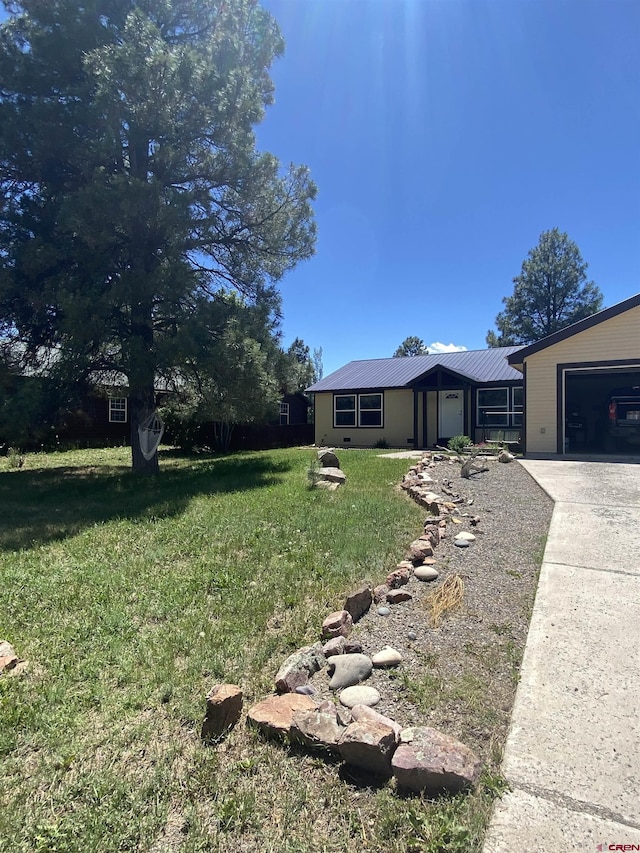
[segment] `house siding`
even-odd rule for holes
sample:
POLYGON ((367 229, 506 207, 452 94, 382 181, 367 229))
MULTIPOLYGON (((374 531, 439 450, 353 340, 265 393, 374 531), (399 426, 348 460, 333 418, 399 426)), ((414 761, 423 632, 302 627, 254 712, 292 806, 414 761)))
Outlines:
POLYGON ((574 364, 580 362, 604 362, 612 360, 623 363, 625 359, 640 359, 640 305, 544 349, 526 358, 526 403, 525 410, 527 445, 527 453, 556 453, 558 438, 558 390, 557 368, 559 364, 574 364))
MULTIPOLYGON (((333 402, 334 394, 330 392, 315 392, 315 428, 316 444, 323 445, 361 447, 371 447, 380 440, 385 440, 390 446, 408 448, 414 445, 407 440, 413 437, 414 409, 414 395, 411 389, 383 390, 383 427, 333 427, 333 402)), ((421 429, 421 415, 419 411, 419 429, 421 429)), ((363 393, 357 392, 341 391, 338 393, 363 393)))

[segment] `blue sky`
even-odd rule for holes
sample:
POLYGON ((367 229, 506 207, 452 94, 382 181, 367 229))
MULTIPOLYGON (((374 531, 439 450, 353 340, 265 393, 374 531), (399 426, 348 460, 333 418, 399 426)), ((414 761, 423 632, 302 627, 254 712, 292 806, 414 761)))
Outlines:
POLYGON ((319 230, 316 255, 282 280, 284 346, 299 335, 312 349, 322 347, 325 376, 352 359, 388 357, 409 334, 426 342, 476 349, 485 347, 485 337, 527 255, 543 231, 557 226, 576 242, 608 306, 640 291, 640 7, 638 0, 260 0, 277 19, 287 43, 286 55, 272 67, 277 99, 257 133, 260 147, 272 151, 284 162, 307 163, 319 189, 316 211, 319 230))
POLYGON ((316 256, 282 280, 284 344, 300 335, 311 348, 322 347, 325 376, 351 359, 389 357, 407 335, 470 349, 484 348, 486 335, 528 253, 544 231, 557 226, 576 242, 608 307, 640 290, 640 3, 631 0, 299 0, 261 0, 277 19, 288 45, 285 55, 272 69, 277 101, 258 130, 259 144, 287 162, 307 163, 319 189, 316 211, 319 231, 316 256))

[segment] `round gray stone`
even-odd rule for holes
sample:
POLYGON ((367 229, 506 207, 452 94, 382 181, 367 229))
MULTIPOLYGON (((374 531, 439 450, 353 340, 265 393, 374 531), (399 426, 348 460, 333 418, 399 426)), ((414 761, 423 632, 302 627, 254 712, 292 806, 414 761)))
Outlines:
POLYGON ((417 634, 413 631, 409 631, 408 635, 408 639, 413 641, 417 640, 417 634))
POLYGON ((365 655, 356 653, 333 656, 328 661, 329 668, 333 670, 333 674, 329 683, 330 690, 337 690, 358 684, 370 676, 373 668, 372 660, 365 655))
POLYGON ((401 654, 393 648, 389 646, 385 646, 382 650, 372 656, 372 660, 374 667, 386 667, 397 666, 403 659, 401 654))
POLYGON ((376 689, 371 687, 358 685, 349 687, 342 691, 339 696, 340 703, 349 708, 353 708, 356 705, 365 705, 370 707, 377 704, 380 700, 380 694, 376 689))
POLYGON ((414 571, 414 575, 418 580, 425 581, 431 581, 436 579, 439 577, 439 573, 436 569, 431 566, 418 566, 414 571))
POLYGON ((470 546, 470 542, 464 539, 460 539, 462 540, 454 540, 454 544, 456 547, 463 548, 467 548, 470 546))
POLYGON ((380 606, 377 610, 378 615, 383 616, 388 616, 391 612, 389 608, 384 606, 380 606))

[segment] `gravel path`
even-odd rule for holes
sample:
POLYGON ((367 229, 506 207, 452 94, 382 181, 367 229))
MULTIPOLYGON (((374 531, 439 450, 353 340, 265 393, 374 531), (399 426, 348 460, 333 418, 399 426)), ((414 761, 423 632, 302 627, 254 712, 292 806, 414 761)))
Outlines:
MULTIPOLYGON (((432 725, 462 740, 490 764, 498 765, 507 730, 553 503, 518 463, 502 464, 491 458, 487 460, 488 471, 463 480, 458 462, 438 461, 432 463, 433 492, 441 494, 443 485, 464 499, 459 505, 460 524, 448 523, 446 536, 435 551, 438 580, 428 583, 412 578, 404 588, 412 594, 412 600, 391 606, 389 616, 379 616, 375 605, 354 627, 353 635, 361 641, 365 654, 372 655, 388 644, 403 654, 403 663, 396 669, 375 669, 367 684, 378 689, 382 698, 376 709, 405 725, 432 725), (464 584, 463 604, 443 616, 439 627, 433 627, 429 609, 429 597, 454 573, 460 576, 464 584), (463 529, 476 535, 476 541, 464 550, 453 545, 453 537, 463 529), (479 518, 476 527, 469 524, 471 517, 479 518)), ((329 697, 326 669, 312 681, 320 694, 329 697)), ((385 578, 368 578, 374 584, 384 583, 385 578)))

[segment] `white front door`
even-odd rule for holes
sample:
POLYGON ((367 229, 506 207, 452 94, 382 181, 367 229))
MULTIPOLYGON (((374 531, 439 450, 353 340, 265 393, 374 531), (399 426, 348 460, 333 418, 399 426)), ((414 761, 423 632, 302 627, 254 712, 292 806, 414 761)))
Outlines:
POLYGON ((464 390, 458 390, 456 391, 439 391, 439 438, 450 438, 464 433, 464 390))

